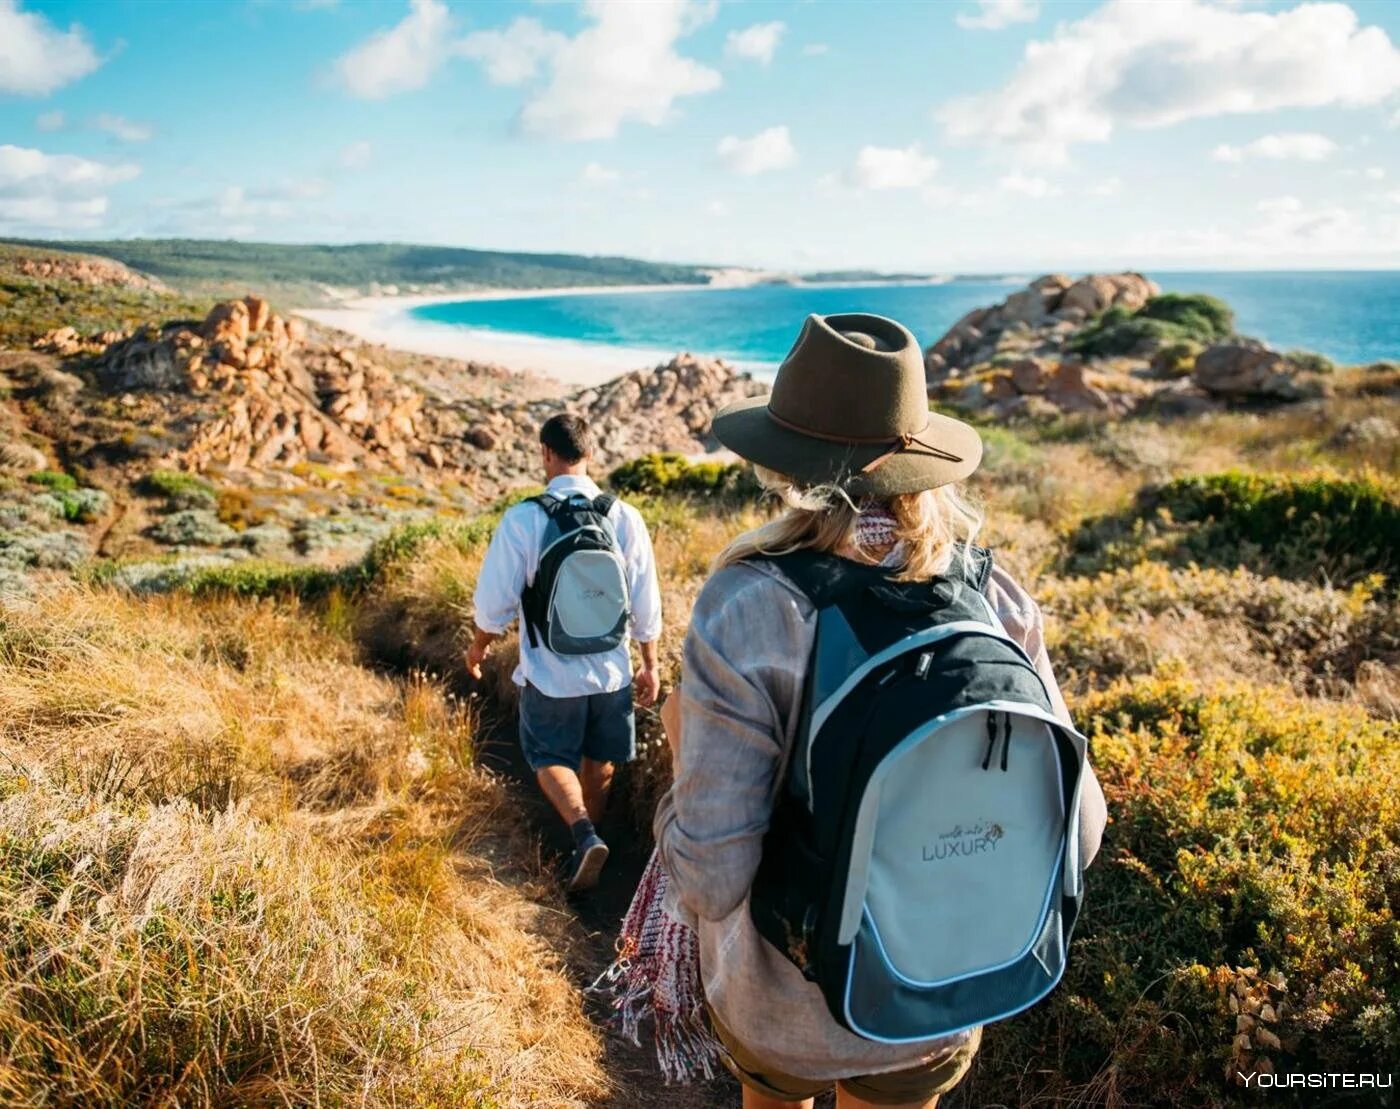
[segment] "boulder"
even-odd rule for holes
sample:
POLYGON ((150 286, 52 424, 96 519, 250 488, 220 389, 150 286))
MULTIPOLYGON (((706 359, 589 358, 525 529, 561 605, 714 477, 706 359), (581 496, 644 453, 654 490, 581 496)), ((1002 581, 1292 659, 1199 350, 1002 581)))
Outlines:
POLYGON ((1283 355, 1257 340, 1233 339, 1213 344, 1197 356, 1191 378, 1196 385, 1212 395, 1230 398, 1264 397, 1295 399, 1303 394, 1294 378, 1294 370, 1283 355))
POLYGON ((1061 410, 1067 412, 1099 411, 1111 408, 1110 399, 1104 391, 1088 382, 1083 363, 1071 360, 1060 363, 1046 383, 1045 396, 1061 410))
POLYGON ((1017 361, 1009 367, 1012 381, 1018 393, 1025 394, 1038 394, 1044 392, 1049 374, 1048 364, 1039 358, 1025 358, 1017 361))

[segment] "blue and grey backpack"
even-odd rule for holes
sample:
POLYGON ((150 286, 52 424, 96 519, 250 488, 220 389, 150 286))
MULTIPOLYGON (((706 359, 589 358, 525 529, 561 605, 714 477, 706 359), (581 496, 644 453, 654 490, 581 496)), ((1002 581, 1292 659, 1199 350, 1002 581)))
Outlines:
POLYGON ((956 558, 947 574, 927 583, 893 583, 882 570, 807 550, 770 559, 818 608, 818 621, 798 729, 752 891, 751 914, 761 934, 819 986, 836 1021, 872 1042, 901 1043, 933 1039, 1016 1014, 1042 999, 1060 980, 1082 895, 1078 832, 1079 792, 1087 745, 1083 736, 1054 716, 1049 693, 1026 653, 1007 635, 983 590, 991 568, 990 552, 974 547, 956 558))
POLYGON ((577 493, 562 498, 546 494, 531 498, 549 516, 536 573, 522 594, 524 622, 530 644, 563 655, 586 655, 610 651, 625 641, 630 611, 623 559, 609 514, 617 498, 605 494, 593 498, 577 493))

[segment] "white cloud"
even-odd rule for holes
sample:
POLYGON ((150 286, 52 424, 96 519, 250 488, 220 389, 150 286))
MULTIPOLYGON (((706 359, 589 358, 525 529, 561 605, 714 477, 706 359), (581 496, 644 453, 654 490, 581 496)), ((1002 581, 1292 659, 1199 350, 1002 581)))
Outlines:
POLYGON ((998 179, 998 189, 1003 192, 1039 199, 1059 195, 1060 190, 1044 177, 1032 175, 1025 175, 1018 172, 1013 172, 998 179))
POLYGON ((97 130, 110 134, 124 142, 139 143, 148 141, 153 137, 154 131, 150 125, 139 123, 111 113, 101 113, 92 119, 91 126, 97 130))
POLYGON ((1088 191, 1091 195, 1101 197, 1110 197, 1118 195, 1121 190, 1123 182, 1119 176, 1111 176, 1091 186, 1088 191))
POLYGON ((16 0, 0 0, 0 92, 28 95, 45 95, 95 70, 101 62, 82 28, 74 23, 66 32, 57 30, 41 15, 20 10, 16 0))
POLYGON ((1386 194, 1386 198, 1393 203, 1400 204, 1400 190, 1395 190, 1386 194))
POLYGON ((1359 27, 1356 13, 1341 3, 1307 3, 1278 12, 1216 6, 1200 0, 1155 0, 1150 4, 1111 0, 1085 18, 1058 25, 1049 39, 1028 43, 1018 70, 1001 89, 949 101, 937 113, 951 139, 1008 145, 1037 160, 1062 164, 1073 144, 1108 141, 1116 127, 1149 128, 1218 115, 1325 106, 1352 107, 1382 103, 1400 89, 1400 52, 1380 27, 1359 27))
POLYGON ((1303 210, 1303 203, 1299 198, 1291 196, 1272 197, 1261 200, 1257 203, 1256 208, 1259 212, 1272 215, 1292 214, 1303 210))
POLYGON ((140 168, 133 164, 106 164, 70 155, 50 155, 36 149, 0 144, 0 226, 12 229, 37 229, 71 230, 97 226, 108 207, 106 189, 138 176, 140 168))
POLYGON ((713 7, 684 0, 654 0, 648 3, 610 3, 605 0, 588 0, 584 11, 594 22, 557 49, 550 60, 551 76, 545 87, 527 101, 520 118, 527 133, 573 141, 612 138, 624 122, 631 120, 657 126, 667 121, 677 98, 716 90, 722 84, 720 73, 676 52, 676 42, 713 15, 713 7))
POLYGON ((818 56, 825 55, 830 52, 830 47, 827 43, 816 42, 803 45, 801 52, 805 56, 818 56))
POLYGON ((322 199, 329 193, 328 182, 314 178, 292 181, 277 185, 251 188, 241 185, 228 186, 215 198, 214 207, 222 220, 285 220, 300 216, 305 202, 322 199))
POLYGON ((890 148, 867 145, 860 150, 854 164, 846 174, 847 182, 857 188, 871 190, 915 188, 927 183, 937 171, 939 164, 937 159, 923 153, 920 144, 916 143, 904 148, 890 148))
POLYGON ((721 218, 726 217, 730 214, 731 210, 728 204, 721 200, 712 200, 706 206, 706 212, 710 215, 721 218))
POLYGON ((720 141, 717 147, 717 153, 724 164, 731 172, 743 175, 751 175, 788 168, 797 162, 797 154, 787 126, 775 126, 764 130, 748 139, 741 139, 736 136, 727 136, 720 141))
POLYGON ((340 151, 338 160, 341 167, 348 170, 356 171, 368 168, 373 158, 373 148, 371 142, 364 140, 349 143, 340 151))
POLYGON ((518 85, 536 76, 542 63, 568 41, 566 36, 546 29, 536 18, 519 17, 503 30, 489 30, 473 32, 462 39, 458 49, 461 54, 481 63, 490 82, 501 85, 518 85))
POLYGON ((1363 175, 1369 180, 1377 181, 1385 179, 1386 174, 1386 170, 1381 167, 1369 167, 1363 171, 1363 175))
POLYGON ((410 0, 410 12, 395 27, 377 32, 358 46, 337 59, 335 69, 340 79, 353 95, 367 99, 380 99, 395 93, 423 88, 455 49, 451 35, 452 17, 445 3, 440 0, 410 0))
POLYGON ((620 172, 605 167, 595 161, 587 164, 581 174, 583 182, 590 185, 609 185, 617 183, 621 178, 620 172))
POLYGON ((1269 134, 1242 146, 1219 145, 1211 152, 1214 160, 1237 164, 1249 159, 1320 161, 1327 159, 1338 149, 1336 143, 1324 135, 1308 132, 1291 132, 1285 133, 1269 134))
POLYGON ((65 127, 67 122, 66 115, 62 110, 53 110, 42 113, 36 117, 35 124, 36 129, 42 132, 53 132, 61 130, 65 127))
POLYGON ((725 52, 727 57, 755 61, 765 66, 771 63, 781 38, 787 26, 779 20, 752 25, 741 30, 728 32, 725 42, 725 52))
POLYGON ((959 13, 954 17, 958 26, 968 29, 998 30, 1013 24, 1033 21, 1038 17, 1040 8, 1039 0, 977 0, 978 10, 976 14, 959 13))

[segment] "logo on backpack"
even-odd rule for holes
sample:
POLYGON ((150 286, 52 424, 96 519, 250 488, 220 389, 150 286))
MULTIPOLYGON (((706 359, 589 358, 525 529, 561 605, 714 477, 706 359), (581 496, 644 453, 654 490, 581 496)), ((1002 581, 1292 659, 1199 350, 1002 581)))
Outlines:
POLYGON ((988 552, 974 549, 956 558, 947 575, 928 583, 893 583, 878 569, 806 551, 770 560, 809 597, 819 614, 797 734, 752 889, 749 910, 760 933, 820 987, 835 1020, 858 1035, 884 1044, 928 1041, 1011 1016, 1042 999, 1060 980, 1081 898, 1078 832, 1079 790, 1087 743, 1077 731, 1055 716, 1049 692, 1022 648, 1008 636, 981 590, 991 566, 988 552))
POLYGON ((543 646, 560 655, 584 655, 607 652, 624 643, 630 610, 623 560, 609 515, 616 499, 605 494, 591 499, 579 493, 562 498, 546 494, 533 499, 549 516, 535 577, 523 592, 524 624, 531 646, 543 646))
POLYGON ((955 856, 968 856, 987 851, 995 851, 998 842, 1005 834, 1001 825, 994 823, 981 823, 967 830, 960 823, 952 829, 939 835, 934 843, 924 845, 922 858, 924 862, 938 861, 955 856))

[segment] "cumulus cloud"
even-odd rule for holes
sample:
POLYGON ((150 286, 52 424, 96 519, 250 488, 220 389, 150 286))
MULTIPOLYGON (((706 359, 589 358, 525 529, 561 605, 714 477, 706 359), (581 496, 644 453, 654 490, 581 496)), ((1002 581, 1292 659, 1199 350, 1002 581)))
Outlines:
POLYGON ((1331 156, 1337 149, 1336 143, 1322 134, 1306 132, 1268 134, 1243 146, 1219 145, 1212 150, 1212 159, 1219 161, 1237 164, 1249 159, 1321 161, 1331 156))
POLYGON ((956 24, 966 29, 989 30, 998 30, 1013 24, 1033 21, 1038 17, 1040 9, 1039 0, 977 0, 977 11, 973 13, 960 12, 955 17, 956 24))
POLYGON ((751 25, 743 29, 729 32, 725 41, 725 55, 731 58, 755 61, 765 66, 771 63, 786 26, 781 20, 751 25))
POLYGON ((410 13, 393 27, 379 32, 336 60, 335 70, 340 80, 353 95, 366 99, 380 99, 396 93, 423 88, 454 51, 451 14, 442 0, 410 0, 410 13))
POLYGON ((150 125, 139 123, 111 113, 101 113, 92 119, 91 126, 95 129, 109 134, 124 142, 133 143, 140 143, 148 141, 153 137, 154 131, 150 125))
POLYGON ((459 53, 480 63, 492 83, 502 85, 518 85, 536 76, 543 62, 555 53, 568 41, 566 36, 546 29, 538 20, 530 17, 520 17, 503 30, 487 30, 474 32, 466 36, 459 45, 459 53))
POLYGON ((1039 199, 1059 195, 1060 190, 1044 177, 1013 172, 1000 178, 998 182, 998 189, 1003 192, 1039 199))
POLYGON ((797 162, 797 153, 787 126, 775 126, 764 130, 747 139, 741 139, 734 135, 724 137, 717 146, 717 153, 725 166, 732 172, 743 175, 752 175, 788 168, 797 162))
POLYGON ((608 168, 595 161, 587 164, 581 174, 582 181, 586 184, 593 185, 609 185, 616 184, 621 178, 620 172, 608 168))
POLYGON ((346 145, 340 152, 338 160, 341 167, 348 170, 357 171, 366 169, 371 164, 373 156, 373 146, 368 140, 360 140, 346 145))
POLYGON ((100 60, 81 27, 75 23, 66 31, 60 31, 41 15, 20 10, 17 0, 0 0, 0 92, 28 95, 45 95, 90 73, 99 66, 100 60))
POLYGON ((573 141, 612 138, 626 120, 657 126, 667 121, 677 98, 716 90, 722 84, 720 73, 676 52, 676 43, 713 15, 713 7, 684 0, 659 0, 638 4, 609 3, 605 0, 589 0, 584 9, 593 23, 562 44, 551 57, 549 82, 526 102, 521 114, 522 127, 530 134, 573 141))
POLYGON ((65 230, 90 228, 98 225, 108 206, 107 189, 138 176, 140 168, 133 164, 106 164, 71 155, 51 155, 36 149, 0 144, 0 225, 13 229, 46 229, 65 230))
POLYGON ((1224 114, 1254 113, 1287 108, 1350 107, 1380 104, 1400 90, 1400 52, 1380 26, 1361 27, 1354 10, 1340 3, 1306 3, 1278 12, 1215 6, 1200 0, 1157 0, 1150 4, 1112 0, 1083 19, 1058 25, 1050 38, 1028 44, 1018 69, 1004 86, 992 92, 954 99, 937 111, 949 138, 1013 146, 1027 157, 1051 163, 1064 162, 1073 144, 1107 141, 1117 127, 1150 128, 1224 114))
POLYGON ((846 173, 846 182, 859 189, 876 190, 915 188, 926 184, 937 171, 940 162, 934 157, 924 154, 920 144, 916 143, 904 148, 892 148, 867 145, 860 150, 853 166, 846 173))

